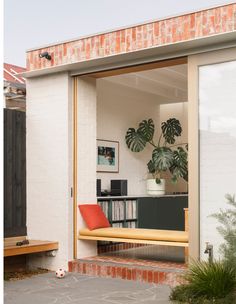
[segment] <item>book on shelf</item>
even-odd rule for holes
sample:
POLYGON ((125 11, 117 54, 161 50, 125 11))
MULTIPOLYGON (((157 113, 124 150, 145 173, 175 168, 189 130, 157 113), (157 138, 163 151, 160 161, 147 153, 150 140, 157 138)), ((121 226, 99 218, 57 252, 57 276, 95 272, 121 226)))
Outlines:
MULTIPOLYGON (((117 221, 127 221, 137 219, 137 199, 123 200, 115 199, 117 200, 104 200, 98 202, 98 203, 101 207, 105 215, 109 220, 110 222, 117 221), (110 215, 109 210, 111 210, 111 214, 110 215)), ((136 224, 135 222, 130 222, 129 225, 131 225, 130 228, 134 228, 136 224)), ((115 223, 118 225, 115 227, 122 227, 122 223, 121 222, 121 226, 118 226, 119 223, 115 223)))
POLYGON ((136 222, 134 221, 130 221, 132 222, 127 222, 127 227, 130 228, 136 228, 136 222))
POLYGON ((98 203, 101 207, 106 217, 108 218, 108 201, 100 201, 102 202, 98 202, 98 203))
POLYGON ((119 223, 112 223, 112 227, 118 228, 122 228, 123 227, 123 223, 121 222, 119 223))
POLYGON ((136 210, 137 204, 136 200, 127 200, 126 203, 126 219, 136 219, 137 215, 136 214, 136 210))
POLYGON ((112 201, 112 221, 120 220, 124 220, 124 201, 112 201))

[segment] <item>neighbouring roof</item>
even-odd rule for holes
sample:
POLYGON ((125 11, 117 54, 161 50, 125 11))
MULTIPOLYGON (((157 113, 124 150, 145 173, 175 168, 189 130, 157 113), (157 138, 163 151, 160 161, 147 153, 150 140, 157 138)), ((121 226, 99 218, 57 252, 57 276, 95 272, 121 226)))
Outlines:
POLYGON ((25 84, 25 78, 21 76, 20 76, 16 74, 24 72, 27 70, 23 67, 22 67, 6 63, 4 63, 3 71, 4 73, 4 81, 6 81, 12 83, 25 84))
POLYGON ((22 73, 26 71, 26 69, 22 67, 10 64, 4 63, 3 69, 4 85, 3 91, 5 99, 5 107, 11 109, 15 109, 23 111, 25 111, 26 93, 26 87, 25 78, 19 75, 18 74, 18 73, 22 73))

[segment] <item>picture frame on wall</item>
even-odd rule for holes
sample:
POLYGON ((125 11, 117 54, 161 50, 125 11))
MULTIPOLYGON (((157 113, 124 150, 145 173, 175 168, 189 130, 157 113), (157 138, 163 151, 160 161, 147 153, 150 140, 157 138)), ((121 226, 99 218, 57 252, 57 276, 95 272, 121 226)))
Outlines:
POLYGON ((97 172, 101 172, 118 173, 119 171, 119 142, 117 141, 105 140, 97 139, 97 172))

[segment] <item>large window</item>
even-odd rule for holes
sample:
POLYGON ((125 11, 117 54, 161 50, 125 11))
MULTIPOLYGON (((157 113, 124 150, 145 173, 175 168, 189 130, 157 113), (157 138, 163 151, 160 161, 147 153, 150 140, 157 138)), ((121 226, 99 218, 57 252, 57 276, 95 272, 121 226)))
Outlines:
POLYGON ((204 256, 205 242, 209 242, 213 244, 214 248, 214 257, 219 257, 219 253, 218 249, 223 240, 216 230, 218 222, 209 216, 213 213, 218 212, 220 208, 227 208, 225 194, 229 193, 232 194, 236 193, 236 61, 231 61, 218 64, 215 64, 199 67, 199 117, 200 139, 200 229, 200 252, 202 259, 204 256))

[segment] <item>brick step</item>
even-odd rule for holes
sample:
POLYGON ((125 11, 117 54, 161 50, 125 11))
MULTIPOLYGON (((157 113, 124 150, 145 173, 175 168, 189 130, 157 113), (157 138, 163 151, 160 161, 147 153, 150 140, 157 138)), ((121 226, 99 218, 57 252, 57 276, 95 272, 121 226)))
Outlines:
POLYGON ((116 278, 127 280, 141 281, 147 283, 163 284, 171 286, 175 286, 183 281, 181 275, 187 268, 184 263, 164 262, 145 260, 125 259, 116 257, 102 256, 97 256, 84 259, 79 259, 69 262, 69 271, 94 276, 116 278))

